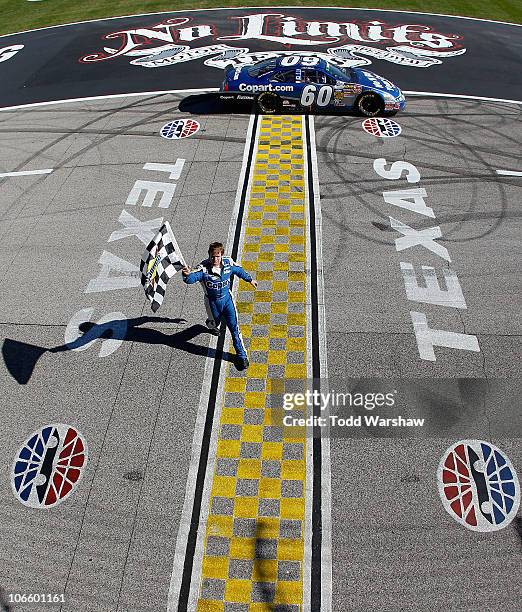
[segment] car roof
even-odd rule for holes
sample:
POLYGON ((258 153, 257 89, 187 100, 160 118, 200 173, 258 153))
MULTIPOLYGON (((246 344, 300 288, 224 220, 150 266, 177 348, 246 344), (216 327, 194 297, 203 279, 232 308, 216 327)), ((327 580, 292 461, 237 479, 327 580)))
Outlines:
POLYGON ((277 68, 313 68, 317 68, 324 69, 328 63, 323 59, 318 57, 318 62, 312 66, 304 64, 300 61, 290 66, 286 65, 282 62, 290 57, 296 56, 299 57, 312 57, 310 56, 302 56, 297 53, 296 54, 277 57, 276 63, 277 68))
POLYGON ((250 70, 264 68, 263 73, 267 74, 276 70, 281 70, 304 69, 308 68, 313 69, 318 68, 324 70, 328 64, 323 58, 315 58, 319 61, 311 66, 301 61, 290 65, 286 65, 285 59, 287 62, 289 57, 312 57, 310 56, 303 56, 297 53, 291 55, 272 57, 261 60, 251 65, 245 67, 250 70))

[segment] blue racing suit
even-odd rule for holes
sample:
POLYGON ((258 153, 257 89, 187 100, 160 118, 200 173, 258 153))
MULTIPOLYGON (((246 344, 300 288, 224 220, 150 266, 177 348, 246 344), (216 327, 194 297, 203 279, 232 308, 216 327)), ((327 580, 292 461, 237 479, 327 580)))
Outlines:
POLYGON ((234 347, 239 358, 245 359, 247 355, 239 327, 237 309, 230 291, 231 278, 235 275, 247 282, 253 281, 251 275, 229 257, 223 257, 220 274, 213 268, 210 258, 205 260, 193 271, 183 278, 185 283, 190 284, 201 282, 204 288, 212 316, 217 325, 223 317, 231 333, 234 347))

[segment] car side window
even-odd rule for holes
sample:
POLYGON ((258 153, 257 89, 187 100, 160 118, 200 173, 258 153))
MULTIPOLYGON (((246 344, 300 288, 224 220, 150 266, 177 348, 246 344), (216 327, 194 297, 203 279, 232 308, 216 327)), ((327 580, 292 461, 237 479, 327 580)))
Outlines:
POLYGON ((320 70, 317 71, 318 75, 318 82, 322 84, 333 85, 337 84, 335 79, 324 72, 320 70))
POLYGON ((318 74, 316 70, 314 69, 303 69, 302 72, 302 81, 305 83, 319 83, 318 74))
POLYGON ((279 82, 288 83, 295 83, 295 72, 292 70, 288 70, 282 71, 276 73, 272 76, 270 80, 279 82))
POLYGON ((272 72, 276 66, 276 62, 275 58, 269 58, 269 59, 261 61, 247 68, 247 72, 251 77, 258 78, 263 76, 268 73, 272 72))
POLYGON ((340 68, 336 66, 331 64, 327 64, 325 71, 329 76, 335 80, 339 80, 345 82, 354 81, 352 69, 348 67, 341 70, 340 68))

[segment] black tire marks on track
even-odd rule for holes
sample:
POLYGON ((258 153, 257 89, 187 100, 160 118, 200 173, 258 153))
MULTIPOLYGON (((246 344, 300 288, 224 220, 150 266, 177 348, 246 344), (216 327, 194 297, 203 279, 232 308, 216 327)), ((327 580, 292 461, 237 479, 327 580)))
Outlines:
MULTIPOLYGON (((495 170, 499 166, 487 160, 485 155, 497 155, 518 161, 521 156, 467 143, 456 129, 444 126, 444 121, 449 115, 447 108, 449 103, 444 100, 436 100, 436 114, 429 115, 437 124, 427 132, 425 114, 409 114, 405 119, 412 119, 412 126, 407 126, 410 133, 419 121, 417 128, 420 135, 408 134, 408 141, 418 142, 437 156, 451 154, 454 148, 465 151, 459 158, 465 162, 466 168, 430 163, 418 162, 422 168, 445 173, 449 176, 438 177, 422 176, 422 186, 439 185, 445 182, 458 180, 459 184, 470 183, 472 191, 468 210, 456 215, 437 215, 437 223, 457 223, 446 230, 441 242, 466 242, 484 237, 497 229, 503 220, 519 218, 519 213, 507 210, 508 198, 506 191, 508 186, 520 186, 520 181, 515 178, 504 177, 500 179, 495 170), (500 204, 500 211, 476 211, 481 181, 497 185, 501 195, 496 202, 500 204), (486 231, 473 237, 451 237, 462 229, 462 224, 468 221, 478 221, 484 219, 492 219, 497 222, 486 231), (488 169, 487 173, 475 166, 488 169)), ((353 198, 357 204, 376 215, 376 219, 382 219, 388 224, 388 217, 383 217, 382 209, 370 204, 365 196, 375 193, 373 187, 382 187, 382 179, 378 177, 360 183, 355 176, 352 182, 346 168, 345 157, 351 157, 351 165, 356 167, 360 160, 373 160, 378 156, 338 146, 346 126, 346 120, 340 125, 337 117, 323 123, 323 131, 318 137, 318 151, 325 156, 328 167, 340 180, 321 183, 326 192, 321 196, 324 201, 353 198), (329 193, 330 187, 340 184, 346 188, 343 193, 329 193)), ((467 119, 468 113, 451 116, 452 122, 478 132, 487 132, 512 143, 519 150, 517 138, 505 133, 495 126, 484 126, 484 117, 495 118, 502 127, 520 118, 521 111, 511 112, 513 108, 500 103, 494 105, 494 111, 487 113, 475 113, 476 122, 467 119)), ((323 212, 323 216, 340 230, 370 242, 387 245, 393 242, 354 229, 351 225, 345 205, 339 202, 331 213, 323 212)), ((340 261, 345 258, 344 239, 340 233, 333 261, 340 261)), ((348 120, 348 128, 359 127, 359 120, 348 120)), ((466 102, 465 107, 480 108, 483 102, 472 103, 466 102)), ((430 223, 422 221, 418 227, 429 227, 430 223)), ((404 155, 395 155, 394 159, 404 159, 404 155)), ((351 169, 350 174, 357 173, 351 169)))

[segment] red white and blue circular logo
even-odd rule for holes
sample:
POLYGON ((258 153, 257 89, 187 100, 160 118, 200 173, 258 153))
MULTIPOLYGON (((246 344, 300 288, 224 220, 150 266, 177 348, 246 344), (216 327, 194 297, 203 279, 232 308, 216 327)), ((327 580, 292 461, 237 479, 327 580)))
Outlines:
POLYGON ((162 127, 160 132, 161 136, 167 139, 180 139, 188 137, 194 134, 200 129, 200 125, 197 121, 190 119, 177 119, 166 124, 162 127))
POLYGON ((13 464, 11 474, 11 482, 14 494, 22 504, 34 508, 51 508, 62 502, 74 491, 80 480, 87 461, 87 446, 84 438, 75 428, 64 424, 54 424, 46 426, 35 432, 28 438, 18 453, 13 464))
POLYGON ((363 121, 362 126, 366 132, 377 137, 393 137, 398 136, 401 132, 401 126, 396 122, 390 119, 378 117, 380 118, 369 118, 363 121))
POLYGON ((456 443, 446 450, 438 467, 437 476, 440 497, 447 512, 459 523, 472 530, 482 532, 496 531, 509 525, 517 513, 520 502, 520 486, 515 469, 505 454, 491 443, 475 440, 463 440, 456 443))

